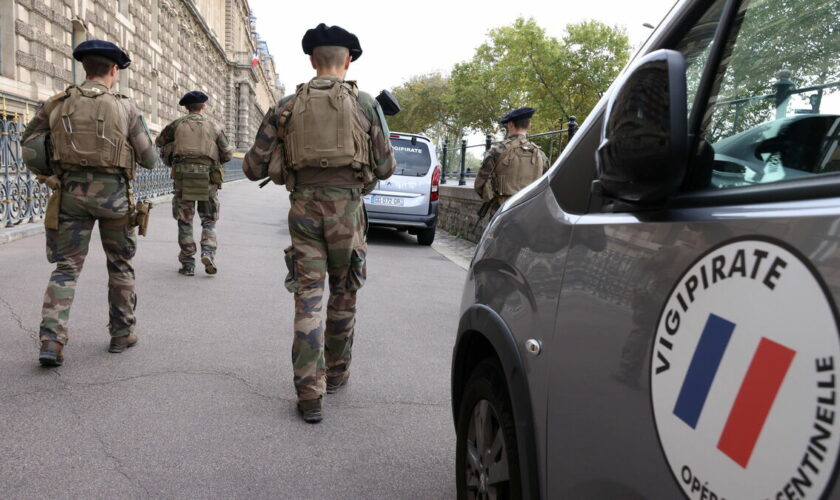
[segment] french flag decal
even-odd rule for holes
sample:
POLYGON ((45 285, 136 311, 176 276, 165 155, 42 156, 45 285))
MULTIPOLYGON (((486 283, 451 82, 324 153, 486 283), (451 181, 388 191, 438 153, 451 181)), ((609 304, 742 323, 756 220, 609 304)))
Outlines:
MULTIPOLYGON (((840 275, 832 273, 831 287, 823 281, 819 267, 787 243, 763 237, 739 237, 705 250, 678 276, 664 300, 652 343, 649 371, 650 397, 657 437, 675 486, 673 494, 654 489, 644 497, 703 499, 807 500, 824 498, 839 475, 840 446, 840 328, 832 290, 840 290, 840 275)), ((684 244, 695 245, 698 237, 689 235, 684 244)), ((688 255, 676 256, 674 266, 688 255)), ((668 274, 667 266, 657 272, 668 274)), ((684 233, 697 232, 685 227, 684 233)))
MULTIPOLYGON (((795 351, 766 338, 762 338, 739 389, 738 394, 718 443, 718 449, 745 469, 780 388, 795 355, 795 351)), ((714 314, 710 314, 691 362, 674 409, 674 414, 692 428, 696 427, 715 377, 736 325, 729 321, 714 314)))

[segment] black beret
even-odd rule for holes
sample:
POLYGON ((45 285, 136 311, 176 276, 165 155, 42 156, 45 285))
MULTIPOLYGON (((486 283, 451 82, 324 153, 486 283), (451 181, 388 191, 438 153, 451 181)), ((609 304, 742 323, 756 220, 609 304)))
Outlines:
POLYGON ((339 46, 349 48, 352 62, 356 60, 361 56, 362 52, 358 38, 353 34, 338 26, 328 26, 321 22, 316 28, 307 30, 302 40, 302 47, 305 54, 311 55, 315 47, 324 46, 339 46))
POLYGON ((101 40, 88 40, 81 43, 74 49, 73 54, 74 59, 82 62, 84 57, 92 55, 97 55, 108 59, 114 62, 119 69, 125 69, 129 67, 131 63, 129 56, 121 49, 116 45, 110 42, 101 40))
POLYGON ((181 98, 179 102, 179 106, 183 106, 191 104, 204 103, 209 99, 207 95, 200 91, 189 91, 181 98))
POLYGON ((504 124, 510 121, 515 121, 515 120, 531 118, 535 114, 536 110, 534 108, 526 107, 521 107, 523 108, 518 108, 510 112, 506 115, 500 119, 500 123, 504 124))

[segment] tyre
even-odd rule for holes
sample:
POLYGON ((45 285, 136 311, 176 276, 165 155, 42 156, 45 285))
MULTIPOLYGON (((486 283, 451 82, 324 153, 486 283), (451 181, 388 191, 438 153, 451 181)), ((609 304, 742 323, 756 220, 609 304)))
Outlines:
POLYGON ((521 499, 521 485, 516 434, 512 408, 501 366, 494 358, 488 358, 476 365, 465 386, 458 416, 456 454, 456 480, 459 500, 505 499, 516 500, 521 499))
POLYGON ((429 246, 434 242, 436 227, 431 228, 418 230, 417 235, 417 239, 419 244, 425 246, 429 246))

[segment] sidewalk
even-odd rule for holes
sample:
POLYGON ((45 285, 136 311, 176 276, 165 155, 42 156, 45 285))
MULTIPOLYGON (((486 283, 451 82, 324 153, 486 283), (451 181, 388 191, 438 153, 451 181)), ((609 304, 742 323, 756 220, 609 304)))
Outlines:
MULTIPOLYGON (((282 249, 290 243, 286 217, 290 202, 283 188, 258 189, 254 183, 226 184, 220 192, 218 275, 206 276, 201 265, 191 279, 178 274, 177 226, 165 204, 154 209, 148 237, 139 237, 136 259, 138 345, 121 354, 108 354, 106 261, 95 229, 70 316, 70 338, 62 368, 46 370, 37 366, 38 332, 43 294, 53 266, 45 262, 43 237, 26 238, 0 246, 0 463, 0 490, 5 498, 237 498, 454 498, 455 439, 450 400, 450 365, 466 271, 410 236, 390 230, 372 231, 369 237, 367 281, 359 296, 351 382, 343 391, 327 397, 324 422, 316 426, 303 423, 296 413, 291 361, 293 299, 282 284, 287 273, 282 249)), ((459 247, 444 235, 437 246, 459 247)))

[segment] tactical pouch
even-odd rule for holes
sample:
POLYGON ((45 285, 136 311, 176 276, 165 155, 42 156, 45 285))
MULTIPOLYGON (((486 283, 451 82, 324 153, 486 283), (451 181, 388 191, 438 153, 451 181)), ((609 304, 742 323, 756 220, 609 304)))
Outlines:
POLYGON ((149 221, 150 211, 153 205, 149 202, 138 202, 135 206, 135 211, 133 217, 132 225, 138 227, 138 233, 142 236, 146 237, 149 221))
POLYGON ((279 185, 286 184, 288 170, 286 164, 284 152, 281 144, 278 144, 271 152, 270 160, 268 166, 268 175, 272 182, 279 185))
POLYGON ((175 167, 175 178, 180 180, 183 201, 206 201, 209 199, 210 183, 210 167, 198 164, 180 164, 175 167))
POLYGON ((44 225, 46 229, 57 230, 59 225, 59 214, 61 202, 61 194, 62 190, 59 185, 58 189, 54 189, 50 195, 45 212, 44 225))
POLYGON ((482 185, 482 189, 481 198, 486 201, 492 200, 495 195, 493 191, 494 178, 492 177, 487 179, 485 183, 482 185))
POLYGON ((352 250, 350 265, 347 275, 346 282, 346 289, 349 291, 356 291, 363 287, 366 280, 366 250, 364 247, 352 250))
POLYGON ((210 183, 216 185, 221 190, 224 180, 224 173, 222 167, 219 167, 211 172, 209 175, 209 179, 210 183))
POLYGON ((288 246, 284 251, 284 257, 288 272, 284 282, 284 284, 287 290, 292 293, 297 293, 299 289, 298 276, 296 265, 297 263, 297 256, 293 246, 288 246))

